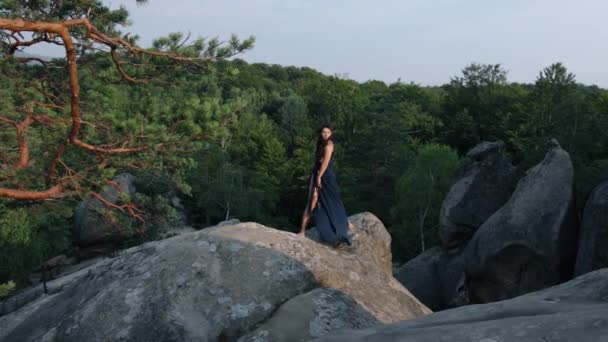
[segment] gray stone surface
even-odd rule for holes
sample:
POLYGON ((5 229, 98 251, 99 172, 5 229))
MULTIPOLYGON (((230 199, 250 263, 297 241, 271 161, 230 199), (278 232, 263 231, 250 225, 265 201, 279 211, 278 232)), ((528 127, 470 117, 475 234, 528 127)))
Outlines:
POLYGON ((443 305, 441 309, 456 307, 469 304, 469 297, 465 282, 465 261, 463 249, 444 250, 436 264, 436 273, 437 271, 440 287, 440 292, 443 297, 443 305))
POLYGON ((489 304, 473 305, 447 310, 411 320, 359 330, 342 330, 314 340, 318 342, 358 341, 375 342, 393 341, 408 342, 469 342, 473 341, 484 342, 607 342, 608 338, 608 269, 603 269, 582 276, 563 284, 508 300, 489 304))
MULTIPOLYGON (((79 203, 75 210, 74 217, 74 234, 76 239, 81 246, 86 246, 98 243, 121 239, 134 233, 113 226, 97 212, 106 208, 102 202, 92 197, 79 203)), ((130 196, 134 195, 136 190, 133 184, 134 180, 134 176, 127 174, 119 174, 113 180, 118 184, 119 189, 112 185, 106 185, 99 193, 102 198, 113 204, 117 202, 122 191, 130 196)))
POLYGON ((518 177, 515 167, 505 158, 502 150, 504 144, 500 142, 482 142, 468 152, 467 157, 459 176, 448 192, 442 204, 439 220, 439 236, 443 246, 447 248, 452 248, 464 245, 481 225, 486 220, 503 205, 508 201, 515 187, 518 177))
POLYGON ((465 305, 469 302, 467 290, 464 281, 464 255, 462 249, 445 250, 440 247, 433 247, 401 266, 395 273, 395 278, 399 281, 418 299, 432 310, 437 311, 443 310, 447 308, 465 305))
POLYGON ((395 278, 402 284, 419 300, 434 311, 441 310, 445 307, 439 276, 437 270, 437 261, 441 258, 442 252, 441 247, 434 247, 427 250, 408 262, 401 266, 395 274, 395 278))
MULTIPOLYGON (((392 274, 392 266, 391 239, 390 235, 380 220, 372 214, 368 212, 351 215, 348 219, 356 229, 348 231, 351 237, 353 247, 344 247, 349 250, 351 255, 354 254, 367 258, 376 265, 378 265, 387 273, 392 274)), ((306 236, 311 239, 318 242, 320 241, 317 230, 314 227, 306 231, 306 236)))
POLYGON ((233 218, 231 219, 219 222, 217 225, 217 226, 232 225, 240 223, 240 220, 236 218, 233 218))
POLYGON ((485 222, 466 246, 465 261, 466 284, 471 303, 485 303, 510 298, 554 285, 572 278, 578 239, 578 225, 573 196, 573 168, 569 155, 553 139, 543 161, 526 172, 525 176, 519 182, 510 200, 485 222))
POLYGON ((340 290, 323 288, 319 288, 291 299, 279 308, 272 318, 254 331, 240 338, 238 342, 280 342, 305 341, 325 335, 330 332, 345 328, 360 329, 382 324, 376 318, 363 309, 351 298, 340 290))
POLYGON ((577 276, 597 269, 608 267, 608 181, 604 181, 593 190, 585 205, 581 224, 580 237, 575 272, 577 276))
POLYGON ((57 279, 49 280, 46 284, 47 288, 47 292, 45 295, 43 284, 39 284, 26 288, 11 296, 0 301, 0 316, 6 315, 15 311, 31 302, 38 300, 43 297, 60 292, 69 285, 77 281, 84 276, 90 271, 102 264, 102 262, 106 259, 98 258, 85 261, 85 262, 67 267, 64 269, 62 274, 57 279))
POLYGON ((405 289, 390 273, 390 241, 375 241, 389 235, 382 224, 373 214, 365 213, 351 217, 356 226, 355 247, 347 250, 337 250, 293 234, 249 222, 206 229, 144 244, 124 251, 101 265, 42 304, 36 301, 2 318, 0 325, 0 340, 13 341, 220 341, 237 339, 270 319, 275 311, 290 299, 320 287, 338 289, 377 320, 386 323, 417 317, 432 312, 405 289))

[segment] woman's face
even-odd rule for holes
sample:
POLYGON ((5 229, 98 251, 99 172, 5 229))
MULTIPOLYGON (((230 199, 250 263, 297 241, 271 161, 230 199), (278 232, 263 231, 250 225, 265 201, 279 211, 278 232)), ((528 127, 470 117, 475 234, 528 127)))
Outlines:
POLYGON ((322 135, 323 140, 328 140, 332 133, 330 129, 326 127, 324 128, 323 128, 321 132, 321 137, 322 135))

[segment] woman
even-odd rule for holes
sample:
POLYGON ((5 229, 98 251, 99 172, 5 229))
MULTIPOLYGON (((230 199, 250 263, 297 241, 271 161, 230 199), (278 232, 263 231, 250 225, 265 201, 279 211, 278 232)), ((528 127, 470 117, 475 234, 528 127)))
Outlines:
POLYGON ((351 240, 348 234, 348 229, 352 226, 348 220, 344 206, 342 202, 336 176, 332 168, 333 163, 332 154, 334 149, 332 129, 328 124, 321 127, 319 134, 315 156, 315 162, 309 182, 307 204, 302 217, 301 229, 298 234, 305 237, 305 231, 311 217, 313 215, 321 240, 333 246, 338 246, 343 243, 351 246, 351 240))

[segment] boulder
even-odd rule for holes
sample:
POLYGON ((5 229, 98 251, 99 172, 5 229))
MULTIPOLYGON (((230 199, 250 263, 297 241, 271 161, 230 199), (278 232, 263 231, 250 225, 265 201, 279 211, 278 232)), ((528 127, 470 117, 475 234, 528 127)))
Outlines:
POLYGON ((325 335, 329 332, 345 328, 360 329, 382 324, 379 320, 363 309, 351 298, 340 290, 324 288, 318 288, 307 293, 294 297, 281 306, 271 318, 254 331, 240 338, 238 342, 305 341, 325 335))
POLYGON ((35 269, 33 273, 28 276, 28 279, 33 286, 41 282, 48 281, 57 277, 64 273, 65 268, 69 266, 77 264, 77 259, 74 257, 68 257, 64 254, 60 254, 44 262, 35 269))
POLYGON ((184 207, 176 193, 177 193, 177 189, 173 189, 167 193, 164 194, 168 200, 169 205, 175 210, 175 216, 169 219, 167 223, 166 223, 157 226, 156 235, 157 239, 162 239, 181 234, 195 231, 196 229, 188 225, 187 215, 184 207))
POLYGON ((359 330, 342 330, 314 340, 318 342, 358 341, 375 342, 393 341, 432 342, 440 341, 461 342, 479 341, 486 342, 531 342, 542 341, 565 342, 595 342, 608 341, 608 268, 589 273, 563 284, 508 300, 487 304, 466 306, 447 310, 411 320, 359 330))
MULTIPOLYGON (((326 301, 348 303, 341 312, 347 317, 357 317, 361 325, 377 322, 390 323, 432 313, 390 274, 390 242, 374 240, 388 235, 382 223, 370 213, 355 215, 355 245, 352 249, 337 250, 291 233, 270 228, 251 222, 213 227, 134 247, 124 251, 96 268, 43 303, 33 302, 17 311, 0 318, 0 340, 15 341, 109 341, 118 340, 141 341, 212 341, 235 340, 272 321, 274 313, 289 300, 319 288, 332 288, 340 291, 340 295, 325 297, 326 301), (364 317, 363 310, 371 316, 364 317)), ((313 320, 310 324, 319 321, 316 315, 303 315, 313 320)), ((339 326, 339 317, 326 322, 339 326)), ((312 293, 308 300, 319 298, 317 293, 312 293)))
POLYGON ((593 190, 585 205, 582 218, 578 251, 575 269, 575 275, 580 275, 598 269, 608 267, 608 181, 604 181, 593 190))
POLYGON ((434 311, 439 311, 444 309, 468 304, 468 293, 464 281, 464 255, 462 249, 445 250, 440 247, 434 247, 427 250, 415 258, 409 261, 399 268, 395 273, 395 278, 399 281, 418 299, 424 304, 434 311))
MULTIPOLYGON (((351 253, 367 258, 376 265, 380 267, 387 273, 392 274, 392 268, 391 237, 379 218, 368 212, 352 215, 347 219, 357 228, 353 231, 348 230, 352 240, 353 247, 348 248, 351 253)), ((316 227, 306 230, 306 236, 316 242, 321 242, 316 227)))
POLYGON ((395 278, 402 284, 419 300, 434 311, 442 310, 445 306, 444 298, 443 298, 439 276, 437 272, 437 262, 441 257, 443 253, 440 247, 434 247, 425 251, 399 268, 395 274, 395 278))
MULTIPOLYGON (((74 219, 74 235, 80 246, 86 246, 121 239, 135 234, 135 231, 126 230, 115 226, 108 222, 99 212, 108 208, 99 199, 92 197, 80 202, 75 210, 74 219)), ((99 194, 106 201, 113 204, 117 203, 121 194, 124 193, 129 196, 133 196, 136 191, 134 184, 134 176, 127 174, 119 174, 113 180, 116 184, 109 184, 102 189, 99 194)))
POLYGON ((467 245, 465 252, 465 265, 466 285, 471 303, 486 303, 510 298, 557 284, 572 278, 577 246, 578 224, 573 195, 573 167, 568 153, 562 149, 556 141, 552 140, 548 145, 548 150, 543 161, 526 172, 525 176, 519 181, 511 199, 482 225, 467 245))
POLYGON ((97 259, 90 259, 78 264, 63 267, 61 274, 55 279, 50 280, 46 282, 46 292, 43 284, 36 284, 21 290, 7 298, 0 300, 0 316, 6 315, 15 311, 26 305, 49 295, 52 295, 60 292, 69 285, 74 283, 87 274, 91 270, 99 266, 104 259, 99 258, 97 259))
POLYGON ((444 250, 436 262, 436 272, 438 276, 438 280, 440 287, 440 292, 442 296, 442 307, 437 310, 442 310, 448 308, 456 307, 469 304, 469 297, 465 282, 465 264, 464 249, 460 249, 444 250))
POLYGON ((466 156, 466 160, 459 177, 451 187, 443 202, 440 211, 439 224, 439 235, 442 245, 447 248, 452 248, 464 245, 481 225, 486 220, 503 205, 507 202, 513 191, 518 177, 516 169, 505 157, 503 151, 504 144, 499 140, 498 142, 482 142, 468 152, 466 156))
POLYGON ((236 218, 233 218, 231 219, 219 222, 217 225, 217 226, 232 225, 240 223, 240 220, 236 218))

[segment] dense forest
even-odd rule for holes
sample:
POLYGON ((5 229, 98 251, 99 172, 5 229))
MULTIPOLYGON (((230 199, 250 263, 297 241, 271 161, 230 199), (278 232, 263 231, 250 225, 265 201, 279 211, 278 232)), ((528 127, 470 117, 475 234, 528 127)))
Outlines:
MULTIPOLYGON (((12 281, 25 285, 28 273, 46 259, 60 253, 78 253, 72 234, 74 208, 89 192, 98 190, 108 178, 126 172, 136 176, 142 190, 132 198, 122 198, 123 207, 109 209, 108 218, 123 229, 146 232, 125 242, 125 246, 155 238, 154 226, 168 221, 174 213, 165 195, 174 191, 184 203, 190 226, 201 229, 232 217, 290 231, 297 231, 305 203, 306 181, 313 164, 313 154, 319 127, 327 123, 333 126, 336 139, 336 172, 348 214, 368 211, 379 217, 392 235, 394 258, 403 261, 436 244, 439 209, 467 151, 481 141, 503 141, 512 162, 524 171, 544 157, 546 139, 555 137, 571 155, 575 168, 575 192, 579 209, 608 162, 608 91, 594 86, 580 84, 561 62, 540 70, 533 84, 513 83, 502 65, 469 64, 457 75, 445 75, 449 82, 436 88, 407 82, 388 84, 381 81, 358 82, 342 77, 322 74, 312 68, 248 63, 238 56, 229 58, 233 51, 246 52, 254 43, 217 54, 203 64, 180 66, 173 60, 151 55, 144 67, 128 62, 117 68, 109 52, 95 51, 79 55, 80 107, 83 123, 80 134, 91 144, 110 146, 151 146, 145 150, 113 155, 93 150, 65 149, 59 165, 52 165, 54 152, 65 142, 65 124, 59 118, 69 118, 69 109, 38 106, 36 114, 51 118, 20 132, 16 123, 33 113, 32 100, 43 102, 49 98, 69 97, 65 59, 54 60, 55 68, 33 61, 22 63, 9 56, 5 45, 0 77, 0 141, 0 188, 47 189, 53 182, 47 171, 53 166, 58 176, 72 179, 70 191, 42 201, 0 198, 0 284, 12 281), (26 137, 31 158, 27 167, 18 167, 21 156, 20 137, 26 137), (120 76, 123 71, 149 81, 132 83, 120 76), (56 85, 45 89, 48 96, 41 95, 36 85, 56 85)), ((157 40, 151 50, 200 55, 218 42, 196 42, 187 48, 181 45, 185 35, 175 34, 157 40)))

